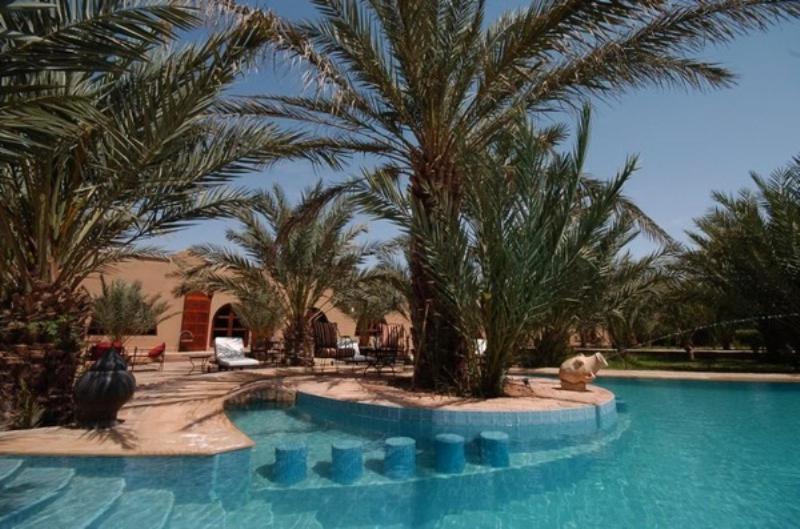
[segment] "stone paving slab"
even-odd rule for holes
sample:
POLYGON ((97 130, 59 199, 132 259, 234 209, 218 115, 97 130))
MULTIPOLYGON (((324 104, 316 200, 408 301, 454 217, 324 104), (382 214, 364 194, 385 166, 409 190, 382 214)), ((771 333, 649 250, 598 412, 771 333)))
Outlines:
POLYGON ((187 376, 188 368, 172 366, 173 372, 147 374, 135 373, 138 383, 137 391, 133 399, 121 411, 119 417, 124 421, 112 429, 92 430, 64 427, 52 427, 4 432, 0 433, 0 454, 39 455, 159 456, 178 455, 208 455, 252 446, 253 442, 230 422, 224 412, 224 398, 246 384, 275 375, 274 370, 270 373, 247 372, 243 371, 187 376))

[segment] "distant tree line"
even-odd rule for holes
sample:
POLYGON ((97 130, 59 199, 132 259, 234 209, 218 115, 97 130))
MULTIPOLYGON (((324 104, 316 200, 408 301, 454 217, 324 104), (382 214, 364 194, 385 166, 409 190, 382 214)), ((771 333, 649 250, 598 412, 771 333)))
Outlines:
POLYGON ((767 177, 751 174, 753 186, 731 194, 716 191, 712 194, 714 205, 705 215, 695 219, 688 246, 672 244, 651 255, 636 259, 625 253, 615 255, 605 267, 598 267, 572 302, 574 309, 564 317, 557 317, 532 340, 536 345, 529 360, 534 363, 551 363, 568 353, 567 339, 577 332, 583 344, 590 345, 606 337, 618 350, 656 345, 681 347, 710 346, 723 348, 742 347, 765 353, 773 360, 777 358, 795 362, 800 345, 800 159, 796 157, 790 164, 767 177))

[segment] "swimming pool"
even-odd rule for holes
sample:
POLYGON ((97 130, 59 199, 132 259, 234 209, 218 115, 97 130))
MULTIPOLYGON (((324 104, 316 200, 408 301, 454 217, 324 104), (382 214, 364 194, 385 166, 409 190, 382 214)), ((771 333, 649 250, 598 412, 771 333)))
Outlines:
POLYGON ((396 482, 382 475, 382 436, 368 428, 338 430, 334 424, 312 419, 301 409, 261 405, 229 413, 238 426, 258 443, 254 448, 213 457, 177 458, 0 458, 0 527, 57 529, 242 528, 417 528, 504 527, 579 528, 654 527, 777 528, 800 527, 800 387, 794 385, 606 380, 601 382, 625 402, 626 408, 613 427, 601 432, 553 440, 513 453, 509 469, 487 469, 471 456, 463 475, 439 475, 432 469, 431 452, 422 443, 416 478, 396 482), (354 485, 338 485, 329 479, 331 442, 353 438, 365 443, 366 474, 354 485), (304 482, 284 488, 273 481, 274 446, 288 440, 301 440, 308 445, 309 475, 304 482))

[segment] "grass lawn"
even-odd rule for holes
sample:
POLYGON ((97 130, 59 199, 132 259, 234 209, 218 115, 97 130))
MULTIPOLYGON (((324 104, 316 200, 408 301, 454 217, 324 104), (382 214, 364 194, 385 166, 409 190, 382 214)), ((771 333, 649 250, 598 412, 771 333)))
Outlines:
POLYGON ((681 354, 677 359, 671 355, 650 355, 637 353, 627 355, 627 367, 621 358, 616 355, 608 359, 609 367, 613 369, 641 369, 687 371, 742 372, 765 373, 794 373, 799 370, 790 362, 774 363, 746 358, 727 357, 721 358, 699 358, 694 361, 689 360, 681 354))

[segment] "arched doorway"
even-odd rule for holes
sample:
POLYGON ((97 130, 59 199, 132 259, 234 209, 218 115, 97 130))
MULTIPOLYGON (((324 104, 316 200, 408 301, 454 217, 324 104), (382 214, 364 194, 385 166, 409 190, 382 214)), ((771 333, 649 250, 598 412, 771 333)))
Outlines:
POLYGON ((184 295, 184 300, 182 316, 181 330, 179 338, 179 351, 195 351, 206 350, 207 346, 208 333, 211 299, 210 295, 200 292, 192 292, 184 295))
POLYGON ((219 308, 215 314, 213 320, 212 335, 212 340, 217 337, 237 337, 242 338, 245 346, 248 346, 249 331, 240 320, 233 309, 231 304, 226 304, 219 308))
POLYGON ((313 307, 307 312, 306 317, 312 323, 317 321, 325 323, 330 323, 325 313, 315 307, 313 307))

